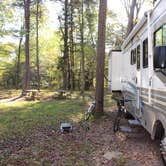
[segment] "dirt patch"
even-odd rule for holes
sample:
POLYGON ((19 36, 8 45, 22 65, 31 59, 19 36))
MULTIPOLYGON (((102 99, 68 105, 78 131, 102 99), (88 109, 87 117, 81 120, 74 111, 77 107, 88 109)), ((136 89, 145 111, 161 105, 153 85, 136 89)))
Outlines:
POLYGON ((128 166, 132 163, 137 163, 137 165, 146 166, 162 166, 159 153, 159 149, 156 143, 150 139, 150 135, 141 127, 135 127, 134 133, 127 133, 117 132, 115 135, 113 132, 113 120, 115 113, 111 109, 107 109, 108 115, 103 116, 100 120, 94 121, 91 123, 82 123, 82 122, 73 124, 73 132, 63 134, 59 132, 59 126, 47 126, 43 128, 38 128, 36 133, 34 134, 29 133, 28 137, 20 138, 16 138, 8 140, 0 140, 0 165, 50 165, 77 166, 93 166, 91 165, 100 166, 128 166), (110 160, 104 159, 104 154, 112 151, 117 151, 123 154, 120 158, 114 158, 110 160))

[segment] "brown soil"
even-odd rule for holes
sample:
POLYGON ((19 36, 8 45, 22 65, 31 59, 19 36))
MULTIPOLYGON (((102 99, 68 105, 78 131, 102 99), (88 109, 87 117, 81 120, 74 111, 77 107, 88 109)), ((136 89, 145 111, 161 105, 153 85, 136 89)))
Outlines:
MULTIPOLYGON (((159 148, 156 142, 151 140, 149 134, 141 127, 134 127, 134 132, 130 133, 117 132, 115 135, 113 132, 113 120, 116 113, 110 109, 109 109, 106 111, 108 114, 104 116, 99 120, 94 121, 91 123, 82 123, 84 122, 73 124, 73 132, 61 134, 58 130, 59 126, 48 126, 44 128, 39 128, 35 135, 31 135, 31 133, 25 138, 15 138, 12 140, 4 140, 0 142, 0 165, 39 165, 70 166, 125 166, 129 166, 129 163, 136 163, 141 166, 162 166, 162 164, 159 153, 159 148), (109 151, 116 151, 124 153, 121 158, 109 160, 104 159, 103 155, 109 151)), ((126 126, 126 121, 124 122, 126 126)))

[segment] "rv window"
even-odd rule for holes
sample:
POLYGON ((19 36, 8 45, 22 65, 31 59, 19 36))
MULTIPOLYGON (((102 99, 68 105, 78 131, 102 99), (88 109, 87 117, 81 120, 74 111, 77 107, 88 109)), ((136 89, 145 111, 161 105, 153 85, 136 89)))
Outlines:
POLYGON ((135 51, 131 50, 131 63, 130 61, 131 65, 135 64, 133 62, 134 52, 135 51))
POLYGON ((148 39, 145 39, 143 42, 143 66, 144 68, 148 67, 148 39))
POLYGON ((154 43, 155 47, 160 46, 166 46, 166 24, 164 25, 158 30, 154 33, 154 40, 155 38, 154 43))
POLYGON ((137 64, 136 63, 136 49, 132 50, 131 51, 131 63, 130 61, 131 65, 137 64))
POLYGON ((162 41, 162 28, 160 28, 155 34, 155 46, 162 46, 163 42, 162 41))
POLYGON ((130 63, 132 66, 133 58, 133 51, 131 50, 130 63))
POLYGON ((166 46, 166 23, 163 27, 163 46, 166 46))
POLYGON ((137 50, 137 69, 140 69, 140 45, 138 45, 137 50))
POLYGON ((133 60, 133 64, 136 64, 136 61, 137 51, 135 47, 134 51, 133 60))

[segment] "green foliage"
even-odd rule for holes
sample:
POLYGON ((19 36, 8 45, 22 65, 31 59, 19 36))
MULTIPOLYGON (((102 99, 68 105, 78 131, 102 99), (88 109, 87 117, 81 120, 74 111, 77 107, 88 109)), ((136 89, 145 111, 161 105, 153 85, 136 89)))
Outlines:
POLYGON ((8 28, 4 25, 10 24, 8 23, 12 22, 13 16, 13 12, 10 7, 10 0, 6 0, 4 1, 0 1, 0 37, 1 37, 7 34, 8 30, 8 28))
MULTIPOLYGON (((0 43, 0 58, 1 62, 0 67, 0 86, 4 88, 15 88, 16 81, 19 46, 19 41, 22 36, 23 39, 21 44, 19 80, 19 86, 21 89, 24 72, 25 55, 24 51, 25 47, 24 44, 25 40, 24 19, 24 4, 22 0, 9 0, 0 2, 0 13, 0 32, 0 36, 6 36, 6 31, 16 41, 8 43, 4 42, 0 43), (12 25, 7 26, 7 22, 12 25)), ((44 1, 40 1, 39 14, 39 60, 40 66, 41 88, 56 88, 54 89, 62 88, 63 82, 64 61, 63 56, 63 44, 64 16, 64 4, 61 0, 62 12, 58 15, 61 20, 60 30, 53 30, 49 26, 47 21, 48 19, 48 12, 46 7, 44 1)), ((84 17, 84 41, 85 63, 85 90, 94 89, 96 70, 96 57, 97 35, 98 9, 98 2, 91 0, 84 0, 84 9, 83 13, 84 17)), ((79 90, 81 83, 81 59, 82 55, 81 50, 81 37, 80 32, 81 16, 80 9, 82 0, 78 1, 73 0, 73 11, 69 3, 68 29, 69 33, 68 39, 69 55, 69 71, 72 67, 74 86, 74 90, 79 90), (71 52, 72 44, 71 36, 73 34, 73 52, 71 52), (71 18, 71 10, 73 13, 73 21, 71 18), (71 30, 71 25, 73 25, 73 32, 71 30)), ((30 43, 30 80, 31 88, 36 88, 37 84, 36 52, 36 38, 35 34, 36 28, 36 0, 31 1, 31 20, 30 43)), ((116 14, 108 10, 107 35, 107 45, 111 49, 119 49, 123 41, 124 37, 125 27, 119 23, 118 23, 116 14)), ((106 69, 105 73, 107 73, 107 65, 106 69)))

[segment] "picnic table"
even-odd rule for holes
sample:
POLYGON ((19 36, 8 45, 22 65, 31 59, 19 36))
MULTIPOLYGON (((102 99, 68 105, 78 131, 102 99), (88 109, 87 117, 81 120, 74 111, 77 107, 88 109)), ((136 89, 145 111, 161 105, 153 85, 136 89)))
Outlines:
POLYGON ((32 89, 31 90, 27 90, 26 93, 27 94, 26 97, 27 100, 36 100, 38 96, 39 92, 38 90, 32 89))
POLYGON ((68 91, 64 90, 59 90, 55 92, 57 95, 57 97, 55 98, 62 99, 66 99, 66 98, 71 96, 71 95, 68 91))

